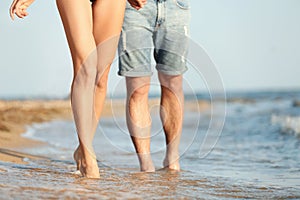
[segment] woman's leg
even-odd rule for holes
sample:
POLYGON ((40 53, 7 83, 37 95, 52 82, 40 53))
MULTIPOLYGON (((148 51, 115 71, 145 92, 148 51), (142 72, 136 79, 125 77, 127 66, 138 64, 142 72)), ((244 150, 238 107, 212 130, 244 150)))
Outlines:
MULTIPOLYGON (((92 126, 92 138, 96 130, 96 127, 100 118, 106 96, 108 76, 110 70, 110 66, 114 58, 116 51, 123 22, 126 0, 98 0, 93 3, 92 9, 93 11, 93 33, 95 41, 97 45, 97 75, 95 84, 94 105, 94 110, 96 118, 92 126)), ((82 154, 80 145, 75 152, 74 156, 76 161, 82 154)), ((78 163, 78 169, 81 163, 78 163)))
MULTIPOLYGON (((119 37, 123 21, 124 14, 126 2, 125 0, 120 1, 120 0, 98 0, 92 5, 93 15, 93 31, 95 42, 97 45, 97 75, 95 84, 94 105, 95 120, 93 120, 92 129, 92 139, 95 133, 98 122, 100 118, 106 96, 108 76, 111 64, 114 58, 119 39, 119 37)), ((79 159, 82 155, 80 145, 75 152, 74 155, 75 160, 81 160, 79 159)), ((77 164, 79 169, 81 164, 79 161, 77 164)))
POLYGON ((93 10, 93 30, 95 41, 97 45, 98 58, 97 73, 97 78, 95 96, 95 109, 97 120, 99 120, 102 110, 105 99, 107 87, 107 80, 111 64, 114 58, 116 51, 123 22, 125 8, 126 4, 126 0, 96 0, 93 4, 92 8, 93 10))
POLYGON ((58 0, 56 1, 66 34, 72 57, 74 68, 74 77, 72 85, 71 99, 73 112, 80 144, 74 155, 78 168, 84 177, 85 176, 91 178, 99 178, 99 171, 95 155, 93 150, 92 143, 94 132, 93 127, 97 120, 96 119, 94 109, 94 97, 95 83, 97 71, 97 55, 96 46, 93 35, 93 30, 92 9, 88 0, 58 0))

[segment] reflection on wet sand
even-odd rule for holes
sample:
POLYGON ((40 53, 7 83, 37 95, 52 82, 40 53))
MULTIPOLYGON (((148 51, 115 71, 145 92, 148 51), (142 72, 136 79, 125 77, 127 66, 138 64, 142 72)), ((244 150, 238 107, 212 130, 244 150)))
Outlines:
MULTIPOLYGON (((49 199, 54 198, 73 199, 124 198, 183 198, 187 199, 192 198, 201 198, 205 199, 210 198, 263 198, 267 196, 273 198, 299 198, 300 195, 288 195, 282 192, 282 197, 278 195, 278 188, 274 187, 260 187, 249 183, 249 185, 241 185, 237 182, 230 183, 226 178, 217 177, 197 176, 191 171, 186 171, 178 172, 167 170, 159 170, 154 173, 148 173, 136 172, 135 169, 125 168, 116 169, 103 166, 99 162, 101 178, 100 180, 89 179, 80 177, 69 172, 76 170, 73 161, 59 160, 47 160, 37 160, 27 165, 18 165, 5 163, 1 163, 0 174, 1 181, 0 190, 2 197, 9 197, 13 198, 22 196, 27 199, 34 198, 45 198, 49 199), (8 172, 11 176, 6 176, 8 172)), ((296 193, 291 188, 291 194, 296 193)))

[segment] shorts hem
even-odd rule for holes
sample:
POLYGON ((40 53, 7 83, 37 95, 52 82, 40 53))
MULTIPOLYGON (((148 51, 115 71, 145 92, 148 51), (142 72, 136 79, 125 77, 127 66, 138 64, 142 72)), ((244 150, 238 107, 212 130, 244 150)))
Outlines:
POLYGON ((189 69, 187 68, 183 69, 185 70, 177 71, 169 71, 158 69, 157 70, 157 71, 162 73, 166 75, 173 76, 182 75, 189 69))
POLYGON ((129 77, 143 77, 152 76, 153 74, 153 72, 145 73, 147 72, 118 72, 119 77, 120 76, 129 77))

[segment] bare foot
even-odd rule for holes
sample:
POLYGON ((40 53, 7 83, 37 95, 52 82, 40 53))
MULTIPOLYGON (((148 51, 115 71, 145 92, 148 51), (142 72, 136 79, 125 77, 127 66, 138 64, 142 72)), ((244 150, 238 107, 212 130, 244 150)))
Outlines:
POLYGON ((155 168, 153 163, 152 161, 151 154, 147 154, 149 153, 145 154, 138 154, 138 158, 140 163, 140 170, 143 172, 155 172, 155 168))
POLYGON ((80 170, 81 164, 81 160, 82 154, 80 146, 80 144, 75 151, 73 155, 74 160, 76 161, 77 169, 78 170, 80 170))
POLYGON ((163 164, 164 168, 177 171, 180 171, 179 157, 178 155, 174 156, 169 156, 167 155, 163 162, 163 164))
POLYGON ((83 154, 83 151, 80 145, 79 145, 77 149, 75 151, 73 156, 76 162, 77 166, 77 170, 79 170, 82 176, 89 178, 100 178, 99 170, 96 158, 93 156, 87 151, 86 150, 86 155, 83 154))

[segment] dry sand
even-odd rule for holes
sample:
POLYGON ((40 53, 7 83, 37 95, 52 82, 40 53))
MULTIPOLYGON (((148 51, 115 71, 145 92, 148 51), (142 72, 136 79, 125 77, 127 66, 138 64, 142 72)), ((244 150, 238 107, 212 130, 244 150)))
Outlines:
MULTIPOLYGON (((13 101, 0 101, 0 161, 19 163, 26 163, 23 158, 38 159, 38 156, 30 155, 22 153, 22 148, 44 145, 43 142, 32 140, 21 136, 26 130, 26 126, 30 125, 33 123, 40 123, 59 119, 68 120, 72 120, 71 104, 69 100, 51 100, 47 101, 43 100, 13 101)), ((102 116, 108 117, 117 114, 124 114, 124 100, 107 100, 103 109, 102 116)), ((197 103, 193 102, 185 103, 185 110, 197 110, 198 105, 201 111, 210 107, 209 103, 205 101, 201 101, 197 103)), ((159 99, 154 99, 149 102, 150 106, 155 105, 159 105, 159 99)))
POLYGON ((32 156, 16 151, 16 150, 23 148, 42 145, 44 143, 22 137, 20 135, 26 131, 26 125, 29 125, 33 123, 40 123, 48 121, 55 119, 72 119, 70 106, 70 102, 66 100, 61 100, 57 101, 0 101, 0 160, 18 163, 24 163, 23 158, 27 157, 32 158, 32 156))

